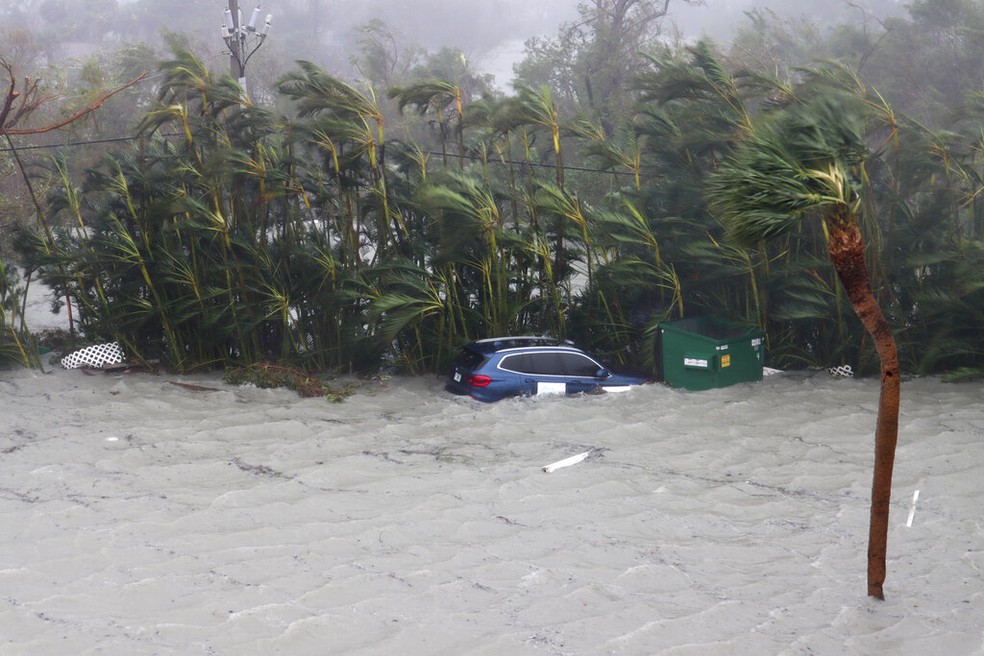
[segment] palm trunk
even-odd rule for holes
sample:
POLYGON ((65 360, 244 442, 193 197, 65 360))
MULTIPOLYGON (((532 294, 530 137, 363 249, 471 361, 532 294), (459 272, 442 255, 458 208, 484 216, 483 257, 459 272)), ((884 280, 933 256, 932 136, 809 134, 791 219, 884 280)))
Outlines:
POLYGON ((900 370, 895 341, 892 330, 877 304, 869 281, 865 257, 864 242, 856 222, 850 220, 847 209, 842 207, 842 212, 828 218, 827 222, 829 230, 828 253, 856 313, 867 332, 871 335, 880 363, 881 385, 875 435, 875 453, 870 514, 867 583, 869 596, 884 600, 883 585, 886 575, 887 540, 893 471, 898 432, 900 400, 900 370))

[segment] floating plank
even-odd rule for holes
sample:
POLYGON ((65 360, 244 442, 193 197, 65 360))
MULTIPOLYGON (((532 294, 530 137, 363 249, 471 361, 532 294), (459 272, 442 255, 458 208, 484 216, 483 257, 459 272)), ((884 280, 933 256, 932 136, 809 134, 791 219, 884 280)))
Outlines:
POLYGON ((592 452, 590 450, 556 462, 542 467, 542 470, 547 473, 551 473, 559 469, 577 464, 585 460, 592 452))

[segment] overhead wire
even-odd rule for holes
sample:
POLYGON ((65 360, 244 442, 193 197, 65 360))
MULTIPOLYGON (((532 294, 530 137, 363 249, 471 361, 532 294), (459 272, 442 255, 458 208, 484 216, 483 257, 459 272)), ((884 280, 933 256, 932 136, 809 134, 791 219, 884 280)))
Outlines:
MULTIPOLYGON (((87 146, 139 140, 144 137, 134 135, 127 136, 85 140, 54 144, 41 144, 18 146, 16 148, 0 147, 0 153, 16 151, 45 150, 87 146)), ((556 164, 526 160, 516 160, 497 158, 485 158, 475 155, 464 155, 456 153, 443 153, 435 151, 420 151, 425 155, 437 157, 445 157, 457 159, 462 159, 475 163, 487 163, 505 165, 527 166, 537 168, 557 169, 556 164)), ((619 176, 634 176, 635 172, 570 165, 561 165, 562 170, 591 173, 601 173, 619 176)), ((161 136, 180 136, 176 133, 171 134, 165 134, 161 136)))
MULTIPOLYGON (((30 146, 18 146, 14 148, 0 146, 0 153, 8 153, 13 151, 38 150, 46 150, 62 148, 70 148, 128 141, 136 141, 145 137, 135 135, 123 137, 108 137, 104 139, 88 139, 84 141, 74 141, 58 144, 37 144, 30 146)), ((486 159, 477 155, 462 155, 458 153, 442 153, 435 151, 424 150, 422 154, 434 157, 446 157, 456 159, 463 159, 470 162, 522 166, 527 166, 538 168, 556 169, 558 165, 547 162, 537 162, 526 160, 519 160, 503 159, 496 157, 486 159)), ((577 171, 583 173, 604 173, 610 175, 616 175, 631 176, 636 174, 631 171, 616 171, 612 169, 600 169, 583 166, 573 166, 565 164, 560 167, 566 171, 577 171)), ((170 137, 179 136, 177 132, 173 134, 164 134, 161 136, 170 137)))
MULTIPOLYGON (((19 146, 12 148, 8 146, 0 147, 0 154, 15 151, 43 150, 80 147, 103 144, 135 141, 143 138, 136 135, 125 136, 75 141, 55 144, 39 144, 19 146)), ((425 155, 461 159, 475 163, 488 163, 556 169, 557 164, 524 160, 524 161, 499 158, 484 158, 477 155, 468 155, 456 153, 429 151, 420 151, 425 155)), ((619 171, 609 168, 605 169, 580 166, 575 166, 564 164, 560 168, 566 171, 571 171, 591 173, 601 173, 619 176, 635 176, 633 171, 619 171)), ((164 73, 160 71, 146 77, 137 84, 141 86, 163 77, 164 73)), ((228 51, 223 53, 212 53, 206 60, 212 61, 228 55, 228 51)), ((162 136, 178 136, 166 134, 162 136)))

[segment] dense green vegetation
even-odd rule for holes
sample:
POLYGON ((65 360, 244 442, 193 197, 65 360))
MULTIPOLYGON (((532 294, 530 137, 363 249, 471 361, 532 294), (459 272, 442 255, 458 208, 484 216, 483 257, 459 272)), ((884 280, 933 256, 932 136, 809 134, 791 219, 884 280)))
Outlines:
MULTIPOLYGON (((77 330, 86 341, 119 341, 133 358, 158 358, 179 370, 276 360, 312 369, 370 370, 387 364, 414 373, 443 370, 459 343, 504 333, 545 333, 565 337, 619 359, 652 365, 653 334, 658 321, 707 313, 765 328, 771 365, 786 368, 850 364, 862 372, 876 373, 879 361, 828 258, 822 221, 789 222, 766 243, 742 244, 719 219, 717 173, 765 121, 806 98, 845 96, 866 109, 858 129, 866 147, 854 155, 852 179, 875 297, 895 332, 903 372, 971 377, 984 373, 984 215, 981 151, 984 47, 975 36, 984 24, 984 2, 965 0, 914 1, 908 17, 821 30, 758 13, 731 44, 671 45, 659 36, 660 17, 646 0, 620 2, 625 14, 604 13, 599 0, 584 6, 586 20, 549 41, 531 42, 512 93, 497 92, 453 49, 418 55, 399 68, 379 23, 367 26, 360 52, 363 81, 346 80, 307 60, 292 64, 241 105, 239 88, 228 75, 207 65, 186 40, 171 37, 169 58, 157 63, 153 98, 130 89, 119 116, 132 115, 138 139, 83 153, 64 148, 31 169, 50 234, 32 219, 2 234, 10 257, 71 301, 77 330)), ((18 315, 19 287, 0 274, 0 358, 29 364, 32 341, 18 315)), ((92 87, 124 79, 151 53, 131 45, 87 71, 92 87)), ((789 208, 791 216, 812 211, 806 205, 789 208)))

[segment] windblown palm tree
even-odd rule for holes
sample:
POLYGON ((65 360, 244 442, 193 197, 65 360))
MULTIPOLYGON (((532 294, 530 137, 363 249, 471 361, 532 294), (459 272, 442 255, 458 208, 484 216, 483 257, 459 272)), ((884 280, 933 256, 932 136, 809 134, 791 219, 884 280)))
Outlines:
POLYGON ((443 80, 431 80, 404 87, 395 87, 389 91, 389 95, 398 100, 398 107, 402 114, 407 106, 411 106, 422 116, 432 109, 436 116, 436 128, 438 132, 444 168, 448 168, 447 143, 452 130, 450 123, 453 118, 457 118, 458 124, 457 128, 459 169, 463 169, 465 160, 462 119, 464 108, 463 90, 460 86, 443 80))
POLYGON ((863 136, 869 114, 867 105, 858 95, 832 90, 815 95, 808 101, 765 116, 731 159, 726 160, 710 184, 711 206, 727 221, 732 236, 749 247, 789 232, 804 218, 817 217, 822 221, 827 237, 827 252, 857 316, 872 338, 880 362, 881 388, 875 436, 875 450, 868 551, 868 595, 883 599, 891 483, 897 437, 900 396, 900 369, 893 332, 878 305, 871 286, 865 256, 865 245, 860 228, 861 186, 859 179, 867 147, 863 136))
POLYGON ((342 123, 336 122, 335 127, 348 123, 346 138, 354 152, 365 162, 369 176, 363 183, 370 187, 368 196, 375 206, 378 257, 384 258, 397 249, 396 242, 405 237, 405 227, 401 225, 399 214, 390 207, 390 193, 387 188, 386 166, 383 160, 385 139, 385 117, 372 86, 363 91, 339 78, 332 76, 315 64, 305 61, 298 61, 299 71, 289 73, 281 79, 278 87, 281 93, 293 101, 298 115, 302 120, 326 116, 341 119, 342 123))

